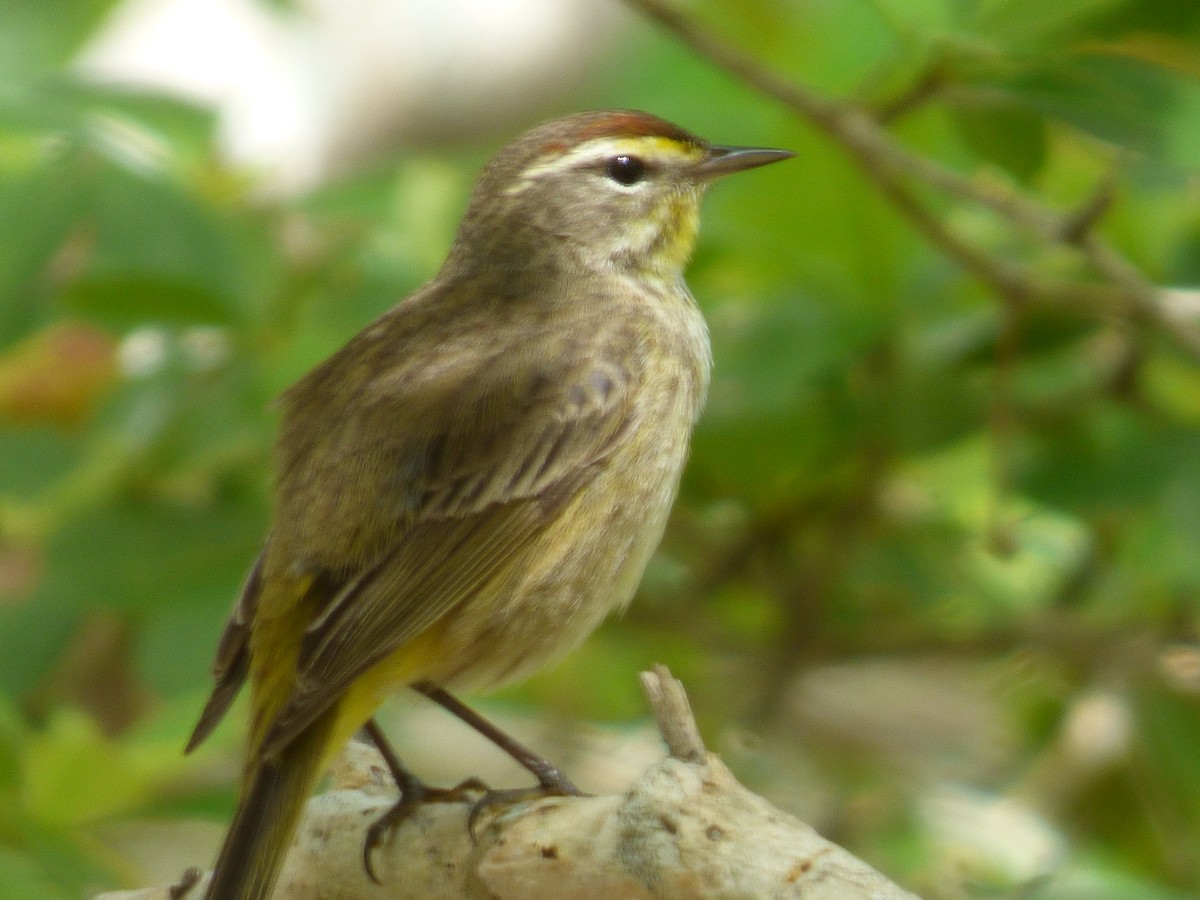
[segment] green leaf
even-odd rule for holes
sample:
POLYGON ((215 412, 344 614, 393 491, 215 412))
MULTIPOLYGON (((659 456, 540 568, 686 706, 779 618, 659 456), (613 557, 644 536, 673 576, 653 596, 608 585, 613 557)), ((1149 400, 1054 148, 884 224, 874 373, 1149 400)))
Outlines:
POLYGON ((69 286, 64 295, 66 306, 114 327, 126 328, 151 320, 226 324, 237 319, 246 298, 247 280, 232 229, 213 212, 163 178, 107 168, 95 182, 88 216, 95 230, 94 249, 85 272, 69 286))
POLYGON ((1061 42, 1084 33, 1105 15, 1125 5, 1126 0, 1024 0, 983 0, 974 4, 973 26, 979 34, 1021 53, 1028 53, 1042 43, 1061 42))
POLYGON ((43 598, 55 598, 84 608, 99 606, 109 609, 138 610, 149 616, 163 603, 210 604, 225 610, 256 555, 264 529, 259 506, 230 500, 210 503, 135 502, 131 500, 112 504, 72 522, 56 536, 50 548, 51 568, 39 591, 43 598), (124 560, 132 548, 138 548, 139 565, 131 568, 124 560))
POLYGON ((1100 33, 1114 35, 1125 35, 1136 38, 1144 36, 1159 37, 1169 36, 1180 40, 1195 39, 1200 31, 1200 5, 1191 0, 1133 0, 1115 6, 1097 22, 1096 30, 1100 33))
POLYGON ((4 846, 0 846, 0 896, 11 898, 38 898, 42 900, 78 900, 80 886, 68 886, 52 876, 50 869, 35 858, 4 846))
POLYGON ((1194 460, 1200 459, 1200 437, 1192 427, 1149 421, 1118 405, 1096 402, 1077 417, 1064 418, 1052 428, 1041 429, 1036 435, 1037 447, 1023 471, 1021 490, 1043 499, 1049 505, 1094 514, 1153 507, 1176 478, 1195 478, 1194 460))
POLYGON ((63 66, 74 56, 102 19, 115 4, 115 0, 39 0, 33 3, 22 0, 0 0, 0 83, 38 78, 63 66))
POLYGON ((46 728, 33 736, 27 744, 24 770, 23 799, 30 814, 40 822, 51 825, 77 824, 99 820, 136 809, 147 801, 165 778, 184 769, 188 764, 179 750, 177 735, 155 740, 131 740, 119 742, 102 735, 94 721, 81 713, 63 710, 54 714, 46 728))
POLYGON ((217 295, 188 278, 188 273, 144 274, 134 265, 122 272, 105 273, 86 276, 74 282, 61 298, 64 306, 71 311, 115 329, 127 330, 150 322, 178 324, 227 324, 235 319, 229 298, 217 295))
POLYGON ((72 167, 61 164, 48 164, 0 176, 0 222, 9 239, 0 240, 0 346, 10 343, 50 319, 44 301, 46 289, 39 281, 49 266, 53 257, 83 213, 86 204, 83 181, 72 167))
POLYGON ((1165 125, 1177 100, 1178 81, 1172 76, 1139 60, 1095 54, 1075 54, 1059 59, 1042 61, 1007 83, 1008 87, 1019 100, 1038 112, 1071 124, 1083 131, 1102 139, 1144 154, 1158 155, 1162 152, 1165 125))
POLYGON ((83 448, 74 441, 64 437, 61 431, 44 428, 24 428, 18 429, 0 428, 0 502, 12 499, 27 501, 35 499, 71 470, 78 461, 83 448))
POLYGON ((952 119, 965 143, 983 159, 1003 169, 1019 181, 1028 183, 1040 172, 1046 160, 1048 151, 1046 126, 1042 117, 1029 109, 1013 103, 992 103, 972 106, 960 105, 951 110, 952 119))
POLYGON ((26 697, 50 670, 63 653, 80 618, 79 598, 42 596, 9 603, 0 608, 0 691, 12 697, 26 697))

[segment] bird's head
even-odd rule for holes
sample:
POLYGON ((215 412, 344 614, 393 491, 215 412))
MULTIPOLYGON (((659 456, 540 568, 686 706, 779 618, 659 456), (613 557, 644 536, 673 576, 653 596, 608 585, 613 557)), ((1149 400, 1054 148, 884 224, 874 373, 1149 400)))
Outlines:
POLYGON ((695 244, 700 199, 706 186, 718 177, 788 158, 792 153, 776 149, 716 146, 660 118, 638 111, 611 110, 582 113, 537 126, 500 151, 487 165, 476 186, 453 253, 474 263, 502 267, 522 265, 527 256, 550 257, 589 268, 627 271, 640 277, 674 278, 683 270, 695 244))

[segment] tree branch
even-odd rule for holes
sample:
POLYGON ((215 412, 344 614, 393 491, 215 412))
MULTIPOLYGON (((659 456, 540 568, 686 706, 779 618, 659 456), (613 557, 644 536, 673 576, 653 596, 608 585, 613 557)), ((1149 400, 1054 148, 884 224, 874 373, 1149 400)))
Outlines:
POLYGON ((1103 183, 1080 211, 1062 213, 1003 185, 970 178, 902 146, 887 133, 879 118, 849 103, 834 102, 761 66, 754 58, 715 37, 671 4, 658 0, 624 0, 630 6, 669 31, 691 49, 761 93, 780 102, 811 123, 846 150, 889 202, 938 248, 1007 301, 1052 301, 1104 313, 1116 312, 1137 323, 1146 322, 1165 334, 1179 350, 1200 361, 1200 330, 1194 321, 1178 317, 1163 301, 1163 291, 1146 279, 1123 255, 1089 229, 1109 204, 1110 182, 1103 183), (955 198, 986 208, 1015 228, 1049 246, 1071 246, 1105 282, 1101 283, 1039 277, 1030 267, 996 258, 960 239, 918 200, 904 179, 908 178, 955 198))
MULTIPOLYGON (((466 829, 468 803, 429 803, 395 831, 375 857, 383 887, 371 883, 361 865, 365 829, 396 800, 381 759, 371 746, 353 742, 336 765, 332 790, 310 801, 275 893, 290 900, 484 900, 523 900, 530 897, 553 897, 557 900, 706 900, 733 896, 836 900, 917 900, 861 861, 739 785, 720 761, 705 752, 681 686, 663 666, 641 676, 672 755, 648 770, 622 795, 539 799, 506 807, 480 829, 478 843, 473 843, 466 829)), ((200 900, 208 882, 190 869, 175 886, 102 895, 98 900, 200 900)))

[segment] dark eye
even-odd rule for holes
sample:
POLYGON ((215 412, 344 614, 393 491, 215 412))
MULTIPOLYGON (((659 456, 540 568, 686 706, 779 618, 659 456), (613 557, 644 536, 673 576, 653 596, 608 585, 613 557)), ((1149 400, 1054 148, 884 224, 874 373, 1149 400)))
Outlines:
POLYGON ((608 159, 606 166, 606 173, 609 178, 622 185, 629 186, 641 181, 645 175, 646 167, 642 160, 634 156, 620 155, 608 159))

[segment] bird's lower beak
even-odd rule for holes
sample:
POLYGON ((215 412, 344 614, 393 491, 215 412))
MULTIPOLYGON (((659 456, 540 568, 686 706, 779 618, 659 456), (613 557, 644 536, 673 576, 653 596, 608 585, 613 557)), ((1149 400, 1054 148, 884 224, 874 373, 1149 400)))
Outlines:
POLYGON ((700 180, 710 180, 730 174, 784 160, 793 157, 794 153, 782 149, 724 146, 711 146, 708 151, 706 158, 699 162, 694 170, 700 180))

